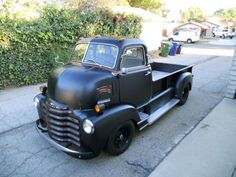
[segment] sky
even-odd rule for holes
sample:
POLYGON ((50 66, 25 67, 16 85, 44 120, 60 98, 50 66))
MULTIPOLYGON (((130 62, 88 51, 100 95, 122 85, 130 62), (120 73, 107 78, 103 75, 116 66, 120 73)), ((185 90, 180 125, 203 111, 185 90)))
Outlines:
POLYGON ((236 7, 236 0, 166 0, 167 7, 170 11, 170 15, 169 13, 170 18, 172 18, 176 19, 176 18, 179 14, 180 10, 184 10, 188 8, 189 7, 200 7, 203 11, 205 15, 211 15, 217 10, 221 8, 229 8, 236 7))

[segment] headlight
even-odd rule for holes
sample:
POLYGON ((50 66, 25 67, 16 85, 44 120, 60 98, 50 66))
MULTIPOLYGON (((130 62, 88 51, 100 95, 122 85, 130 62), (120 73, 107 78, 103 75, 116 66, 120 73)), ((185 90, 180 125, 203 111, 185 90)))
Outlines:
POLYGON ((89 134, 93 134, 94 132, 94 126, 92 122, 89 120, 87 119, 83 121, 83 128, 85 132, 89 134))
POLYGON ((39 99, 36 97, 34 97, 33 102, 33 104, 36 106, 34 107, 38 107, 39 103, 39 99))

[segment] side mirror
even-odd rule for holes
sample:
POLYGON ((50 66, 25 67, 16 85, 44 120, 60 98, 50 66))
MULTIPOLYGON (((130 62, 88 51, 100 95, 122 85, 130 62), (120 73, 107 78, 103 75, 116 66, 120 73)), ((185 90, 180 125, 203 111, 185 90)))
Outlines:
POLYGON ((55 57, 55 61, 56 63, 64 65, 64 63, 60 58, 58 55, 55 57))
POLYGON ((126 51, 121 57, 129 56, 133 54, 132 50, 128 49, 130 50, 126 50, 126 51))
POLYGON ((128 70, 126 69, 128 68, 121 68, 121 70, 122 74, 126 74, 128 70))
POLYGON ((132 50, 127 50, 125 54, 128 55, 132 55, 133 54, 132 50))

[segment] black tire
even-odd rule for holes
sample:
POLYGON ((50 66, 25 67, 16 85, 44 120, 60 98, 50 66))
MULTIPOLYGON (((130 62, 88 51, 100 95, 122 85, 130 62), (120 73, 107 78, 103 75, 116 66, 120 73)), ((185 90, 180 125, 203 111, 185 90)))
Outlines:
POLYGON ((107 147, 107 152, 112 155, 118 155, 122 153, 127 150, 131 143, 135 133, 135 129, 134 125, 132 121, 128 121, 118 127, 110 136, 108 140, 107 147))
POLYGON ((190 44, 192 43, 192 40, 191 39, 187 39, 187 43, 190 44))
POLYGON ((225 39, 225 35, 223 35, 222 38, 225 39))
POLYGON ((169 41, 172 42, 174 41, 173 38, 170 38, 169 41))
POLYGON ((189 85, 188 85, 184 87, 182 91, 179 100, 180 98, 180 102, 177 104, 181 106, 185 104, 187 100, 189 95, 190 87, 189 85))

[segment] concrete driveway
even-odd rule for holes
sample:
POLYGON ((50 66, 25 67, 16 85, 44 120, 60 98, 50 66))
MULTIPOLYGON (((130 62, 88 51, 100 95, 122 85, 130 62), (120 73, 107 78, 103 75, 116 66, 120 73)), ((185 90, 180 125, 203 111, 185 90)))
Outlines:
MULTIPOLYGON (((17 104, 8 102, 7 104, 13 107, 12 114, 7 114, 3 117, 6 122, 9 118, 8 115, 17 115, 8 122, 10 125, 12 121, 24 120, 23 116, 26 115, 30 118, 26 120, 26 124, 21 123, 15 129, 13 126, 0 134, 0 177, 7 177, 15 176, 20 177, 80 177, 86 177, 93 176, 97 177, 112 176, 116 177, 131 176, 143 177, 148 176, 157 165, 162 162, 166 155, 177 146, 180 141, 222 100, 228 80, 228 75, 231 64, 231 53, 234 49, 227 46, 219 48, 213 49, 211 56, 200 53, 196 54, 196 48, 192 49, 193 53, 191 53, 191 47, 187 47, 183 49, 183 54, 175 57, 163 58, 157 59, 160 61, 185 64, 196 64, 193 70, 194 76, 194 83, 188 102, 183 106, 175 108, 151 126, 136 135, 129 149, 124 153, 119 156, 113 157, 103 153, 98 157, 87 161, 75 159, 59 151, 50 145, 41 137, 37 133, 33 123, 29 123, 37 118, 33 107, 25 109, 19 100, 17 104), (226 56, 221 50, 230 52, 226 56), (31 113, 27 115, 29 109, 31 113)), ((0 107, 4 114, 4 105, 2 101, 0 107)), ((22 96, 20 100, 24 100, 24 96, 22 96)), ((5 101, 9 101, 6 97, 5 101)), ((25 96, 28 98, 31 96, 25 96)))

